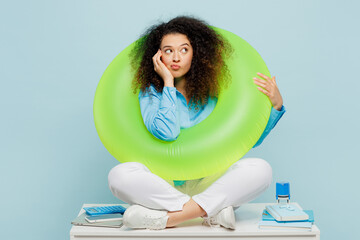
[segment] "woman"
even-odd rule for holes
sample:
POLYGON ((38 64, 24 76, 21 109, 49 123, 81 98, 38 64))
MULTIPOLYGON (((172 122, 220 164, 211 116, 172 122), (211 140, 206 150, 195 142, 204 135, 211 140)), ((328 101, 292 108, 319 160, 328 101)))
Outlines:
MULTIPOLYGON (((181 133, 181 129, 193 126, 205 119, 215 107, 219 93, 229 80, 229 75, 226 64, 223 59, 231 54, 231 48, 228 43, 205 23, 198 19, 182 16, 173 19, 167 23, 163 23, 152 27, 145 33, 132 54, 133 58, 133 65, 137 70, 134 81, 135 89, 140 88, 139 100, 142 116, 147 129, 156 137, 165 141, 174 141, 181 133)), ((171 181, 165 180, 154 174, 143 164, 134 162, 122 163, 112 169, 109 174, 109 186, 113 194, 118 198, 132 205, 124 214, 123 222, 125 226, 136 228, 161 229, 175 226, 180 223, 198 217, 204 217, 204 223, 211 226, 218 225, 230 229, 235 229, 234 209, 245 203, 254 199, 267 189, 272 179, 272 169, 266 161, 258 158, 240 159, 225 171, 200 179, 185 181, 171 181)), ((259 145, 275 125, 285 111, 281 95, 277 87, 274 77, 269 77, 257 72, 258 77, 253 78, 260 91, 268 96, 273 106, 269 120, 265 130, 259 140, 254 147, 259 145)))

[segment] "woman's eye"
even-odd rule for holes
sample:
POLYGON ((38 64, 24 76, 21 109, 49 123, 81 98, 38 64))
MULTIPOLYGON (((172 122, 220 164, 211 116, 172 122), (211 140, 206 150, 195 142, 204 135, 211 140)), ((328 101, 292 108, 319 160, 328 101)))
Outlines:
POLYGON ((188 50, 185 48, 184 47, 181 51, 182 53, 186 53, 188 50))
POLYGON ((171 53, 171 51, 172 50, 169 49, 165 50, 165 53, 171 53))

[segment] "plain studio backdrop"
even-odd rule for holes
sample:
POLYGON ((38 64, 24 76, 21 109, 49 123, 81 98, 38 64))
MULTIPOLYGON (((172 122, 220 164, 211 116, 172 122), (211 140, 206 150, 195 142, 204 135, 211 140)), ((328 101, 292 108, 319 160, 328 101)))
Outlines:
POLYGON ((359 132, 359 42, 360 4, 356 1, 265 1, 95 1, 75 0, 71 1, 2 1, 0 8, 0 103, 1 107, 0 128, 1 239, 68 239, 72 220, 77 214, 83 203, 119 203, 107 187, 107 175, 110 169, 118 163, 108 152, 102 144, 95 129, 92 109, 95 90, 104 71, 116 55, 137 39, 144 30, 151 25, 182 14, 191 15, 205 20, 211 25, 225 29, 239 35, 254 47, 264 59, 272 75, 276 77, 287 111, 276 127, 259 147, 251 150, 247 155, 266 159, 273 166, 274 178, 273 184, 256 202, 275 202, 275 181, 290 181, 292 201, 296 201, 305 209, 314 209, 316 223, 321 231, 322 240, 358 239, 357 211, 359 200, 359 143, 357 139, 359 132))

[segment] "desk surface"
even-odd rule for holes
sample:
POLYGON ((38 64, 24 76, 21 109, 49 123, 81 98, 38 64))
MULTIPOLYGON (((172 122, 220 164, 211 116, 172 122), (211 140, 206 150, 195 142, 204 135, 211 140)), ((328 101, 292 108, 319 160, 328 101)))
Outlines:
MULTIPOLYGON (((139 239, 157 239, 160 237, 163 239, 171 238, 204 239, 211 237, 212 240, 226 238, 251 239, 288 239, 313 239, 320 240, 320 231, 316 225, 314 224, 311 231, 298 230, 300 231, 292 230, 259 229, 258 224, 261 219, 262 212, 269 203, 249 203, 242 206, 235 211, 236 221, 236 230, 230 230, 220 227, 211 227, 202 225, 202 218, 193 219, 178 225, 173 228, 167 228, 163 230, 132 229, 124 226, 120 228, 87 227, 83 226, 72 226, 70 233, 70 239, 93 239, 122 239, 126 238, 139 239)), ((96 206, 115 205, 113 204, 84 204, 83 207, 96 206)), ((81 214, 85 211, 82 209, 79 214, 81 214)), ((125 203, 121 205, 128 207, 125 203)))

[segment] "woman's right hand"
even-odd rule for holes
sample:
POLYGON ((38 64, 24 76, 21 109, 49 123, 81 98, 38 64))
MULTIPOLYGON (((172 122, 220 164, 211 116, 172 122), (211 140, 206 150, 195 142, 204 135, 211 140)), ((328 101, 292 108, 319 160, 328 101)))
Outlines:
POLYGON ((162 78, 164 82, 164 86, 170 87, 174 87, 174 78, 169 70, 162 61, 161 59, 162 53, 160 49, 159 49, 157 53, 154 55, 152 59, 153 59, 154 69, 157 74, 162 78))

